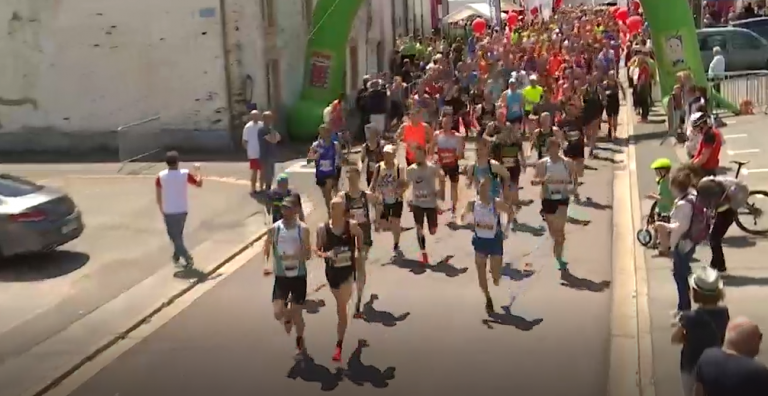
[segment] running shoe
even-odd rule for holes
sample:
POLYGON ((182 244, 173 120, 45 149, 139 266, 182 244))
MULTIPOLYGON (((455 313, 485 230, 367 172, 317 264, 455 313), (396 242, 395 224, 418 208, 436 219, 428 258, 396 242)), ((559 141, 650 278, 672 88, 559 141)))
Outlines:
POLYGON ((342 351, 342 347, 337 345, 335 348, 335 350, 332 359, 335 362, 340 362, 341 360, 342 351))
POLYGON ((558 259, 557 261, 557 265, 558 269, 562 271, 567 270, 568 262, 562 259, 558 259))

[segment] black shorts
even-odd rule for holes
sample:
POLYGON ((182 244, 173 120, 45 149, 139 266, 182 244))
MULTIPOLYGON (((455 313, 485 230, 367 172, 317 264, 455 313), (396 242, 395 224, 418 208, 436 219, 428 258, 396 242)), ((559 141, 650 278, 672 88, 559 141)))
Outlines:
POLYGON ((371 223, 367 222, 363 223, 358 223, 358 225, 361 229, 363 233, 363 244, 368 247, 372 247, 373 246, 372 235, 372 227, 371 223))
POLYGON ((397 219, 401 219, 404 207, 403 201, 399 201, 392 203, 383 203, 383 209, 381 213, 380 218, 383 220, 397 219))
POLYGON ((510 175, 510 182, 516 186, 519 186, 519 182, 522 171, 522 169, 520 165, 506 168, 508 172, 510 175))
POLYGON ((305 276, 290 277, 280 276, 275 276, 272 297, 272 301, 279 301, 292 302, 293 304, 302 305, 305 303, 307 295, 307 277, 305 276))
POLYGON ((585 159, 585 152, 586 148, 584 144, 580 142, 575 142, 573 143, 568 143, 563 151, 564 157, 571 159, 585 159))
POLYGON ((540 212, 543 215, 549 215, 554 214, 558 211, 559 207, 563 206, 567 207, 569 203, 569 198, 564 198, 562 199, 542 199, 542 206, 540 212))
POLYGON ((441 168, 444 173, 451 183, 458 183, 459 180, 460 168, 458 164, 453 164, 455 165, 442 165, 441 168))
POLYGON ((344 284, 350 281, 356 280, 356 268, 354 265, 342 267, 334 267, 326 265, 325 273, 328 284, 331 289, 337 290, 344 284))
POLYGON ((316 185, 320 187, 320 188, 324 188, 326 185, 328 181, 332 181, 336 183, 338 186, 338 183, 341 177, 342 171, 341 167, 337 167, 336 170, 335 174, 331 176, 328 176, 320 177, 316 175, 316 185))
POLYGON ((509 119, 506 121, 513 125, 522 125, 524 120, 524 116, 519 116, 509 119))
POLYGON ((414 222, 416 226, 424 226, 425 216, 429 230, 437 230, 437 208, 425 208, 415 205, 411 205, 413 216, 414 222))

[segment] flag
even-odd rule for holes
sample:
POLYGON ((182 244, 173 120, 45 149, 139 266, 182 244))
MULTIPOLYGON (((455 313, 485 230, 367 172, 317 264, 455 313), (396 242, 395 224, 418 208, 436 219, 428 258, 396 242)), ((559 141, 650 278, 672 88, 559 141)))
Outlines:
POLYGON ((501 0, 487 0, 490 12, 490 16, 494 27, 502 27, 501 14, 501 0))

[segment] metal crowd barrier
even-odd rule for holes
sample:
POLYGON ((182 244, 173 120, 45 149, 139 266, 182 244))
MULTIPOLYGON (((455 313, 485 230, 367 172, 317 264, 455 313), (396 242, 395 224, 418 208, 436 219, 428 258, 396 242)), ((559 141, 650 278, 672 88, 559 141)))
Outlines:
MULTIPOLYGON (((760 71, 728 72, 719 77, 709 79, 709 83, 712 89, 717 92, 726 100, 739 106, 744 100, 750 100, 755 110, 768 106, 768 70, 762 70, 760 71)), ((720 113, 725 112, 725 110, 716 110, 715 113, 720 113)))

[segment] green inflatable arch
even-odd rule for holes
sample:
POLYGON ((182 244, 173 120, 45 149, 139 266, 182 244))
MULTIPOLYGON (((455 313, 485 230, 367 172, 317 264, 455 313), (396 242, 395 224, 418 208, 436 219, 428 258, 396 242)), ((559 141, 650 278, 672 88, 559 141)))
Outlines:
MULTIPOLYGON (((686 0, 673 0, 665 1, 641 0, 644 16, 650 27, 653 48, 656 56, 661 90, 665 105, 675 84, 676 73, 685 70, 690 70, 694 77, 696 84, 700 86, 708 86, 707 77, 702 63, 696 31, 691 10, 686 0)), ((715 92, 711 91, 710 95, 716 107, 723 108, 736 114, 740 111, 737 106, 729 102, 715 92)))
POLYGON ((325 107, 345 91, 345 77, 347 45, 353 23, 363 0, 318 0, 313 11, 312 32, 307 43, 303 88, 300 99, 288 113, 288 128, 290 136, 296 141, 308 141, 316 138, 318 126, 322 123, 322 114, 325 107))

